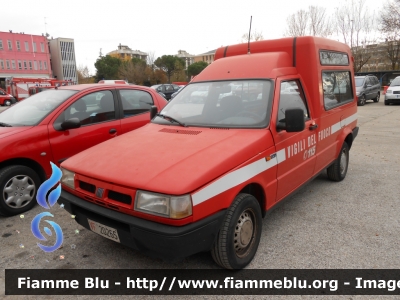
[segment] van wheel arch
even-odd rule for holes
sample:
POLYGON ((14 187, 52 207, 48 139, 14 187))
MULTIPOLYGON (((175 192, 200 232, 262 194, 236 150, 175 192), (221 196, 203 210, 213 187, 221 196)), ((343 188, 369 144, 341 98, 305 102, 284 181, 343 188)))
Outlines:
POLYGON ((265 210, 266 204, 266 197, 265 192, 263 188, 260 184, 256 183, 251 183, 244 187, 239 193, 244 193, 249 194, 256 198, 260 206, 260 207, 263 219, 264 218, 266 214, 266 208, 265 210))

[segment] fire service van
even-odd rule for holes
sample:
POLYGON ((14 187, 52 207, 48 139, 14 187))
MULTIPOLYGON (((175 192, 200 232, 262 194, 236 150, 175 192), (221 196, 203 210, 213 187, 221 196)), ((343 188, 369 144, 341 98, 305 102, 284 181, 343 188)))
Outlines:
POLYGON ((330 180, 339 181, 344 179, 348 170, 349 152, 358 132, 357 121, 357 103, 354 86, 353 61, 349 47, 336 41, 313 37, 298 37, 253 42, 219 48, 215 54, 215 61, 194 78, 159 114, 152 110, 152 122, 141 128, 86 150, 68 159, 61 164, 63 175, 61 180, 63 191, 59 200, 81 225, 104 237, 154 256, 169 260, 180 259, 202 251, 209 251, 217 264, 228 269, 243 269, 255 256, 261 237, 262 219, 269 211, 304 184, 326 169, 330 180))

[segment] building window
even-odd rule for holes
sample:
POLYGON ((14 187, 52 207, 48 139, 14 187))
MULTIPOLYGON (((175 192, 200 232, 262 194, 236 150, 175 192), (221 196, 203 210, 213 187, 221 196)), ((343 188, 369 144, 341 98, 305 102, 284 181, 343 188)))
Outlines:
POLYGON ((29 61, 29 69, 32 70, 32 61, 29 61))
POLYGON ((42 70, 42 61, 39 61, 39 70, 42 70))
POLYGON ((33 42, 33 52, 37 52, 36 46, 36 42, 33 42))
POLYGON ((13 60, 11 61, 12 65, 12 69, 14 69, 15 71, 16 67, 15 60, 13 60))
POLYGON ((24 69, 27 70, 27 61, 24 61, 24 69))
POLYGON ((29 44, 26 40, 25 42, 25 49, 28 53, 29 49, 29 44))
POLYGON ((2 60, 0 60, 0 65, 1 69, 4 69, 4 61, 2 60))
POLYGON ((6 63, 7 69, 10 69, 10 64, 9 60, 6 60, 6 63))
POLYGON ((47 70, 47 63, 48 62, 44 61, 44 69, 47 70))
POLYGON ((20 51, 20 41, 16 41, 17 52, 18 51, 20 51))
POLYGON ((35 59, 34 64, 34 70, 37 70, 37 61, 35 59))
POLYGON ((0 50, 3 50, 3 43, 1 39, 0 40, 0 50))
POLYGON ((12 45, 11 40, 8 40, 8 49, 11 50, 12 50, 12 45))
POLYGON ((44 43, 41 43, 41 52, 45 52, 44 49, 44 43))
POLYGON ((21 70, 22 70, 22 64, 20 60, 18 60, 18 69, 21 70))

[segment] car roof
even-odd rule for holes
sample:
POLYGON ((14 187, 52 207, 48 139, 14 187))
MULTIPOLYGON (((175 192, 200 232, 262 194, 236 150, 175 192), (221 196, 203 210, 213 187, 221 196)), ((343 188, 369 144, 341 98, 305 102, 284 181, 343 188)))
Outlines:
POLYGON ((99 87, 102 88, 111 88, 113 89, 117 87, 122 87, 126 89, 128 87, 134 87, 147 88, 149 87, 133 85, 121 84, 100 84, 94 83, 96 84, 80 84, 76 85, 62 86, 58 87, 58 89, 67 90, 84 90, 86 89, 99 87))

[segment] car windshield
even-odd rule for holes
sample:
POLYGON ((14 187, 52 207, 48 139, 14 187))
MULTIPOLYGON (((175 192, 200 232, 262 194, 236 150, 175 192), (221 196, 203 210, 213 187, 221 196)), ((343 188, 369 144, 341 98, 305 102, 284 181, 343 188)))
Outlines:
POLYGON ((400 77, 396 77, 391 83, 390 86, 400 86, 400 77))
POLYGON ((355 78, 355 83, 356 87, 360 87, 363 86, 364 80, 363 76, 362 78, 355 78))
POLYGON ((191 83, 178 93, 168 104, 153 121, 154 123, 174 125, 207 127, 240 128, 257 128, 266 127, 269 122, 269 114, 273 89, 273 84, 271 80, 233 80, 226 81, 191 83))
POLYGON ((0 114, 0 123, 7 124, 13 126, 29 126, 36 125, 68 98, 78 92, 74 90, 46 90, 42 92, 29 97, 26 99, 12 106, 1 113, 0 114))

